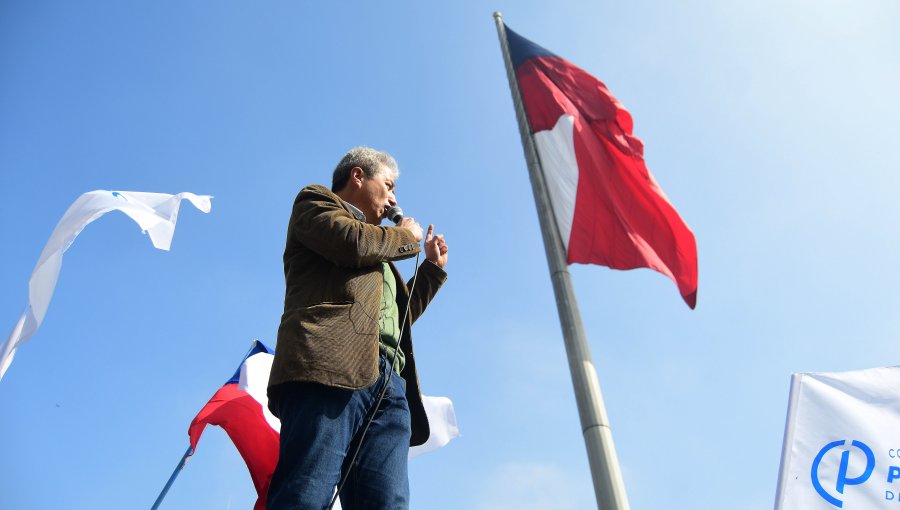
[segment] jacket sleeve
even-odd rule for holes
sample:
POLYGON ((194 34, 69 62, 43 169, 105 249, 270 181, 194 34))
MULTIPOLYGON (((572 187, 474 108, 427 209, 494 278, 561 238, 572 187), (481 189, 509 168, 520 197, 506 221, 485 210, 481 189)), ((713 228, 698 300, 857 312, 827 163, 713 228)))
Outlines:
MULTIPOLYGON (((410 310, 410 319, 413 324, 422 314, 439 289, 447 279, 447 273, 437 265, 427 260, 419 266, 416 278, 415 285, 412 289, 409 306, 410 310)), ((407 284, 407 288, 411 287, 413 283, 412 278, 407 284)))
POLYGON ((295 201, 289 233, 290 237, 339 266, 356 268, 369 266, 385 261, 406 259, 415 255, 420 251, 420 247, 411 232, 405 228, 376 226, 359 221, 332 199, 316 192, 303 190, 295 201))

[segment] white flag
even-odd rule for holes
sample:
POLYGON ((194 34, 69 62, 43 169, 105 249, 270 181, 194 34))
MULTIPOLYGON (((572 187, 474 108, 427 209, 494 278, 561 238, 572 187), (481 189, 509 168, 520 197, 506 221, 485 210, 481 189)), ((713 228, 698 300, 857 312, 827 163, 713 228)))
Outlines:
POLYGON ((845 372, 821 373, 799 373, 792 376, 780 472, 775 505, 775 510, 831 510, 837 508, 852 510, 900 509, 900 366, 845 372))
POLYGON ((437 396, 435 397, 422 395, 422 399, 430 429, 430 436, 424 444, 410 448, 409 454, 410 458, 441 448, 460 435, 457 424, 455 412, 452 402, 449 398, 437 396))
POLYGON ((170 194, 98 190, 83 194, 72 204, 57 224, 42 252, 29 281, 29 300, 28 305, 4 344, 0 348, 0 380, 5 373, 13 359, 16 349, 33 335, 43 320, 53 294, 62 262, 62 256, 78 235, 88 224, 110 211, 119 210, 129 216, 149 235, 154 246, 159 249, 169 250, 177 219, 178 212, 182 199, 188 199, 196 207, 207 214, 211 209, 211 196, 188 193, 170 194))

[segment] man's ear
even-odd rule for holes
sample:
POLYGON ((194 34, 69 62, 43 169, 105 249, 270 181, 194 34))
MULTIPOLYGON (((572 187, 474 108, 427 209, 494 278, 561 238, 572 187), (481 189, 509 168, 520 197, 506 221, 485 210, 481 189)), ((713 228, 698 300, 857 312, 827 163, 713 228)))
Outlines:
POLYGON ((365 173, 363 169, 359 167, 353 167, 350 172, 350 177, 349 181, 356 187, 361 186, 361 182, 365 177, 365 173))

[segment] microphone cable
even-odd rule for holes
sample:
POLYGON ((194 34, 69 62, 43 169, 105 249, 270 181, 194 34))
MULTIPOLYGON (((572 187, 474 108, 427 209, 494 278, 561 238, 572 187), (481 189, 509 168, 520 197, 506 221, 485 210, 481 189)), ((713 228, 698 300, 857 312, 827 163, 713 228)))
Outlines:
POLYGON ((387 377, 377 399, 367 413, 369 415, 363 428, 358 442, 346 471, 342 478, 328 507, 327 510, 332 510, 334 505, 347 481, 356 461, 366 434, 385 396, 388 389, 394 373, 394 367, 397 356, 400 350, 400 339, 402 339, 404 329, 409 313, 410 304, 417 279, 421 251, 416 255, 415 270, 411 282, 404 314, 403 319, 400 324, 400 335, 392 357, 387 377))

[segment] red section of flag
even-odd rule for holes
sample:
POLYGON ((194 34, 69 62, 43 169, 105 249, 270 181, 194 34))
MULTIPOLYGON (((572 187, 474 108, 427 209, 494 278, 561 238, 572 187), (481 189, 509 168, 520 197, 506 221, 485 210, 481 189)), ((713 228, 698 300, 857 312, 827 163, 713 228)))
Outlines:
POLYGON ((578 175, 575 209, 567 255, 568 263, 591 263, 618 269, 651 268, 675 280, 683 299, 691 308, 695 308, 698 276, 696 243, 693 233, 679 216, 649 172, 643 159, 643 143, 632 134, 632 117, 600 81, 562 58, 542 56, 525 60, 516 70, 518 82, 533 133, 553 129, 560 117, 567 114, 574 116, 574 141, 578 175))
POLYGON ((261 404, 249 394, 238 388, 238 384, 227 384, 221 388, 216 393, 196 416, 189 427, 190 445, 195 452, 200 437, 207 424, 220 426, 226 431, 247 465, 258 495, 254 510, 265 510, 266 498, 270 482, 278 460, 279 452, 279 434, 269 425, 264 416, 261 404))

